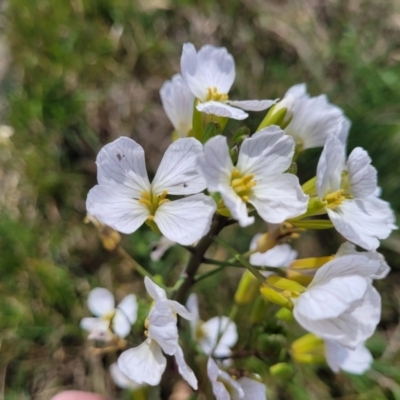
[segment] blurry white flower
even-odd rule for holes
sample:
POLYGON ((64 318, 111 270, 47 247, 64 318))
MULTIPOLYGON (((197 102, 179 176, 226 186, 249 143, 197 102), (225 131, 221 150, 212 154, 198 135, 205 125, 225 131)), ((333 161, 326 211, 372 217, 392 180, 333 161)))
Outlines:
POLYGON ((330 103, 325 95, 321 95, 316 97, 310 97, 307 91, 305 84, 300 84, 290 87, 281 102, 277 103, 273 111, 275 112, 282 108, 287 108, 285 119, 288 123, 284 130, 285 133, 293 137, 297 145, 303 150, 316 147, 323 147, 328 136, 332 134, 338 135, 343 143, 346 142, 350 124, 349 120, 345 117, 342 110, 338 107, 330 103))
POLYGON ((140 346, 124 351, 118 359, 118 367, 128 378, 140 384, 158 385, 166 366, 166 359, 162 352, 168 355, 174 355, 180 373, 185 380, 191 385, 193 389, 197 390, 197 380, 193 372, 184 360, 183 352, 178 341, 177 314, 186 319, 192 319, 191 313, 187 311, 185 307, 177 302, 167 299, 165 291, 154 283, 147 277, 144 278, 145 286, 150 296, 155 300, 146 321, 146 329, 145 333, 147 338, 140 346))
POLYGON ((200 112, 241 120, 245 119, 249 115, 242 110, 253 111, 259 111, 267 109, 275 103, 275 100, 264 100, 230 101, 228 98, 228 93, 235 79, 235 65, 233 57, 224 47, 217 47, 210 45, 205 45, 197 53, 193 43, 184 43, 181 59, 181 70, 183 78, 193 94, 199 101, 197 108, 200 112))
POLYGON ((371 164, 371 160, 366 151, 360 148, 355 148, 351 153, 346 164, 345 157, 345 146, 335 135, 329 135, 319 161, 317 171, 317 192, 320 199, 326 202, 326 211, 335 227, 346 239, 368 250, 375 250, 379 245, 379 239, 384 239, 388 237, 393 229, 396 229, 394 215, 388 203, 377 197, 377 171, 371 164))
POLYGON ((340 256, 327 263, 317 270, 312 281, 306 290, 293 300, 294 306, 294 317, 303 328, 325 340, 334 340, 339 344, 348 348, 354 349, 372 335, 379 321, 381 312, 381 300, 379 294, 372 285, 372 278, 379 276, 381 269, 381 262, 361 253, 340 256))
MULTIPOLYGON (((256 266, 283 267, 288 267, 292 261, 296 259, 298 254, 290 245, 286 244, 279 244, 263 253, 259 252, 256 252, 251 255, 249 260, 251 264, 256 266)), ((253 238, 250 244, 250 250, 254 250, 257 249, 257 243, 260 238, 264 234, 256 234, 253 238)))
POLYGON ((110 374, 116 386, 123 389, 128 389, 135 390, 139 389, 144 386, 139 384, 129 379, 126 375, 122 373, 118 367, 117 363, 113 363, 112 365, 111 363, 109 370, 110 370, 110 374))
POLYGON ((308 198, 301 190, 297 176, 285 172, 291 165, 294 152, 294 143, 292 138, 284 134, 278 126, 271 126, 256 133, 251 137, 244 140, 241 146, 236 166, 233 165, 230 155, 226 137, 220 136, 213 137, 204 146, 204 155, 199 156, 199 165, 207 182, 209 192, 219 192, 225 204, 234 219, 238 220, 240 226, 244 227, 254 223, 254 216, 248 217, 247 203, 251 204, 257 211, 261 218, 270 223, 279 223, 302 214, 307 208, 308 198))
POLYGON ((369 351, 365 346, 364 343, 360 343, 355 349, 349 349, 334 341, 329 340, 325 340, 325 355, 327 363, 332 370, 336 373, 342 370, 352 374, 360 375, 364 374, 368 370, 369 370, 374 359, 369 351))
POLYGON ((190 322, 192 336, 195 341, 198 342, 206 355, 213 355, 219 357, 227 357, 231 355, 231 348, 237 343, 238 337, 236 324, 227 317, 226 316, 218 317, 214 317, 205 322, 200 320, 198 301, 196 293, 192 293, 189 297, 186 306, 193 316, 193 318, 190 322))
POLYGON ((6 125, 0 125, 0 143, 6 143, 14 133, 14 128, 10 126, 6 125))
POLYGON ((131 327, 135 322, 137 318, 137 314, 138 306, 136 298, 133 294, 127 296, 120 302, 116 308, 114 297, 111 292, 104 288, 94 288, 89 294, 87 302, 88 308, 96 318, 83 318, 80 324, 81 328, 89 332, 89 339, 105 341, 111 341, 115 335, 121 338, 125 337, 131 332, 131 327))
POLYGON ((164 110, 173 125, 178 137, 187 137, 192 128, 192 124, 194 103, 195 98, 180 74, 175 74, 170 81, 166 81, 162 86, 160 90, 160 94, 164 110))
POLYGON ((164 236, 171 240, 184 245, 188 245, 197 241, 208 232, 216 206, 214 201, 209 197, 198 193, 205 189, 205 181, 197 169, 196 161, 197 157, 202 151, 202 144, 193 138, 179 139, 169 146, 163 158, 152 183, 149 182, 145 166, 144 149, 134 141, 126 137, 121 137, 113 142, 103 147, 97 156, 98 176, 99 184, 90 190, 86 203, 88 212, 117 231, 124 233, 131 233, 135 231, 145 222, 151 225, 156 225, 164 236), (167 199, 167 195, 194 195, 171 201, 167 199))
POLYGON ((215 396, 216 400, 266 400, 266 388, 264 384, 255 380, 245 377, 243 377, 237 380, 232 378, 227 372, 220 370, 215 362, 212 358, 209 358, 207 366, 207 373, 212 385, 213 392, 215 396))
POLYGON ((170 240, 164 236, 161 236, 160 240, 157 242, 152 244, 154 245, 153 249, 150 254, 150 257, 152 261, 159 261, 168 249, 175 245, 176 244, 175 242, 170 240))

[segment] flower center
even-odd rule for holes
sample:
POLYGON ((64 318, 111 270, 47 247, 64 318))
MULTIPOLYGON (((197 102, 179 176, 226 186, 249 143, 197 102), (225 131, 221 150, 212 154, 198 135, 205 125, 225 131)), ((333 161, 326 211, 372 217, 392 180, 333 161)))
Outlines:
POLYGON ((250 174, 242 176, 242 175, 238 169, 234 169, 232 173, 231 181, 231 185, 233 189, 243 201, 248 202, 251 194, 252 194, 252 188, 257 185, 254 179, 254 174, 250 174))
POLYGON ((211 87, 213 88, 208 87, 210 88, 207 88, 207 96, 206 101, 216 101, 223 102, 229 99, 227 94, 219 93, 216 87, 211 87))
POLYGON ((327 202, 326 208, 334 209, 338 207, 346 198, 344 195, 344 191, 345 190, 341 189, 337 191, 326 195, 323 200, 327 202))
POLYGON ((204 322, 200 320, 196 327, 194 334, 195 335, 195 339, 196 341, 200 341, 206 337, 207 336, 205 330, 204 331, 203 326, 204 322))
POLYGON ((165 198, 168 194, 169 193, 165 190, 159 195, 152 195, 152 194, 145 191, 144 190, 141 194, 142 197, 139 200, 139 202, 147 207, 150 213, 149 217, 148 215, 148 220, 152 221, 159 206, 171 200, 165 198))

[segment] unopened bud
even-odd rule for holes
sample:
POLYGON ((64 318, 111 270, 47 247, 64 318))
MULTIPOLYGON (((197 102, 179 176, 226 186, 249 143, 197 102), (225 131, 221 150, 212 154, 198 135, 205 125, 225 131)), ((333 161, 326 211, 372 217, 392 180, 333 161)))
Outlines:
POLYGON ((271 366, 269 370, 270 374, 276 377, 287 380, 291 378, 293 376, 294 372, 294 367, 287 363, 285 363, 281 362, 283 363, 278 363, 272 366, 271 366))
POLYGON ((269 302, 262 296, 258 296, 253 305, 251 312, 250 319, 253 324, 256 324, 262 321, 266 316, 267 310, 269 306, 269 302))
POLYGON ((313 334, 309 333, 300 338, 293 342, 291 348, 291 352, 292 358, 296 361, 300 363, 320 363, 325 361, 325 348, 324 341, 313 334))
POLYGON ((258 281, 253 274, 246 270, 243 274, 235 294, 234 298, 236 303, 240 305, 246 304, 254 300, 258 293, 259 285, 260 285, 258 281))
POLYGON ((257 241, 257 249, 260 253, 264 253, 269 250, 275 247, 276 243, 275 238, 270 235, 269 233, 264 233, 266 234, 261 235, 259 239, 257 241))
POLYGON ((287 269, 286 272, 286 277, 290 280, 294 281, 305 287, 309 285, 311 282, 313 278, 313 274, 310 275, 296 271, 291 269, 287 269))
POLYGON ((275 316, 276 318, 286 322, 292 322, 294 318, 293 316, 293 312, 292 311, 287 309, 288 308, 281 308, 276 312, 275 316))
POLYGON ((263 297, 269 301, 273 303, 277 304, 282 307, 287 307, 285 308, 291 309, 293 308, 293 304, 290 299, 286 297, 281 293, 268 286, 263 286, 259 289, 263 297))
POLYGON ((288 96, 270 108, 257 130, 258 131, 262 129, 272 125, 276 125, 283 129, 287 127, 291 120, 293 116, 293 112, 292 112, 294 104, 294 99, 292 96, 288 96))

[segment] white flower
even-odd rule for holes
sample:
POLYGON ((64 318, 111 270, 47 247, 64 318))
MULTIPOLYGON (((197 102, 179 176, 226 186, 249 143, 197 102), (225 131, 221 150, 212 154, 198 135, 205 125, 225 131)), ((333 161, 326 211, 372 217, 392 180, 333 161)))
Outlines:
POLYGON ((377 171, 371 164, 371 160, 366 151, 360 148, 355 148, 351 153, 346 164, 344 145, 333 135, 329 135, 319 161, 317 171, 317 192, 320 199, 326 202, 326 211, 335 227, 346 239, 368 250, 375 250, 379 245, 379 239, 386 239, 395 227, 395 218, 389 204, 377 197, 377 171))
POLYGON ((364 374, 368 370, 369 370, 373 361, 373 357, 369 351, 365 346, 364 343, 360 343, 355 349, 349 349, 334 341, 326 340, 325 343, 325 355, 327 363, 332 370, 336 373, 342 370, 352 374, 360 375, 364 374))
POLYGON ((193 318, 190 322, 192 336, 194 340, 198 342, 206 355, 214 355, 218 357, 227 357, 231 355, 231 348, 237 343, 238 337, 236 324, 227 317, 226 316, 218 317, 214 317, 205 322, 200 320, 197 295, 192 292, 187 301, 186 306, 193 316, 193 318))
POLYGON ((345 144, 350 126, 350 122, 344 115, 342 110, 338 107, 329 103, 326 95, 322 95, 315 97, 309 97, 305 84, 299 84, 289 88, 281 102, 277 103, 273 111, 274 113, 283 108, 287 109, 284 122, 289 122, 283 132, 293 137, 297 145, 303 150, 316 147, 323 147, 328 136, 332 134, 338 135, 345 144))
POLYGON ((193 389, 197 390, 197 380, 193 372, 184 360, 183 352, 178 341, 177 314, 186 319, 191 319, 192 315, 178 302, 167 299, 165 291, 152 282, 148 277, 145 277, 145 285, 149 294, 154 300, 154 304, 150 311, 146 323, 146 334, 147 338, 140 346, 124 351, 118 359, 118 367, 128 378, 140 384, 146 384, 154 386, 159 384, 163 373, 166 367, 166 359, 162 352, 168 355, 174 355, 180 373, 185 380, 191 385, 193 389))
POLYGON ((241 120, 245 119, 249 115, 242 110, 253 111, 260 111, 268 108, 275 103, 275 100, 262 100, 232 101, 228 100, 228 93, 235 79, 235 64, 232 55, 228 53, 227 49, 223 47, 215 47, 211 45, 205 45, 197 53, 193 44, 189 43, 184 43, 181 61, 181 70, 183 78, 193 94, 199 101, 197 108, 200 112, 241 120))
POLYGON ((194 96, 188 87, 180 74, 177 74, 172 77, 171 81, 166 81, 160 89, 160 94, 164 110, 173 125, 178 137, 187 137, 192 128, 192 124, 194 103, 194 96))
POLYGON ((139 384, 129 379, 126 375, 122 373, 118 367, 117 363, 112 363, 109 368, 110 374, 116 386, 123 389, 126 389, 137 390, 144 386, 139 384))
POLYGON ((103 148, 98 155, 96 162, 98 167, 98 180, 99 184, 90 190, 87 200, 87 210, 91 214, 114 229, 123 233, 131 233, 135 231, 145 222, 156 225, 164 236, 171 240, 184 245, 188 245, 197 241, 208 232, 215 209, 215 202, 209 197, 202 194, 198 194, 172 201, 167 199, 167 195, 189 195, 201 192, 205 187, 205 182, 196 167, 197 156, 202 150, 202 145, 195 138, 186 138, 177 140, 167 149, 152 183, 149 182, 145 166, 144 151, 142 147, 134 141, 125 137, 121 137, 103 148))
MULTIPOLYGON (((251 264, 256 266, 283 267, 288 267, 292 261, 296 259, 298 254, 296 250, 292 249, 291 245, 285 244, 279 244, 263 253, 259 252, 256 252, 251 255, 249 260, 251 264)), ((250 250, 254 250, 257 249, 257 243, 260 238, 263 234, 256 234, 253 238, 250 244, 250 250)))
POLYGON ((339 256, 318 269, 306 291, 293 300, 294 304, 294 317, 303 328, 325 340, 334 340, 339 344, 348 348, 354 349, 372 335, 380 319, 381 307, 381 301, 379 293, 372 287, 372 278, 379 276, 382 267, 380 261, 362 253, 339 256))
POLYGON ((204 155, 199 156, 199 165, 207 182, 209 192, 219 192, 226 206, 229 210, 233 218, 239 221, 240 226, 244 227, 254 223, 254 216, 248 217, 247 203, 251 204, 262 218, 269 223, 279 223, 302 214, 307 208, 308 198, 301 190, 298 179, 294 174, 284 173, 291 165, 294 151, 294 143, 292 138, 284 134, 278 126, 271 126, 256 133, 250 138, 245 139, 241 146, 236 166, 233 165, 230 155, 226 137, 220 136, 213 137, 204 145, 204 155))
POLYGON ((81 328, 89 332, 89 339, 107 341, 111 341, 116 334, 119 338, 124 338, 131 332, 131 327, 135 322, 137 318, 137 314, 138 306, 136 298, 133 294, 127 296, 120 302, 116 308, 114 297, 111 292, 104 288, 94 288, 89 294, 87 302, 88 308, 96 318, 83 318, 80 324, 81 328))
POLYGON ((233 379, 229 374, 224 371, 220 370, 215 362, 212 358, 209 358, 207 366, 207 373, 212 385, 213 392, 215 396, 216 400, 266 400, 266 388, 264 384, 255 380, 245 377, 243 377, 237 380, 233 379))

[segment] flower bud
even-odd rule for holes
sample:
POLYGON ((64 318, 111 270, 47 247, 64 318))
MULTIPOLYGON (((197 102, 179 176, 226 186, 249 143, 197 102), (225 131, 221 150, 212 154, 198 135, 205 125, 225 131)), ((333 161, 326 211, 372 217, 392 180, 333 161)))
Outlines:
POLYGON ((324 341, 313 334, 309 333, 298 339, 292 343, 291 349, 291 353, 292 357, 296 362, 303 363, 320 363, 325 361, 325 350, 324 341))
POLYGON ((259 285, 260 285, 258 281, 253 274, 246 270, 243 274, 235 294, 234 298, 236 303, 240 305, 246 304, 254 300, 258 293, 259 285))
POLYGON ((258 296, 253 305, 251 312, 250 319, 253 324, 256 324, 260 322, 265 318, 269 304, 266 299, 262 296, 258 296))
POLYGON ((281 362, 283 363, 278 363, 270 367, 269 372, 274 376, 285 380, 289 379, 293 376, 294 372, 294 367, 287 363, 285 363, 281 362))

